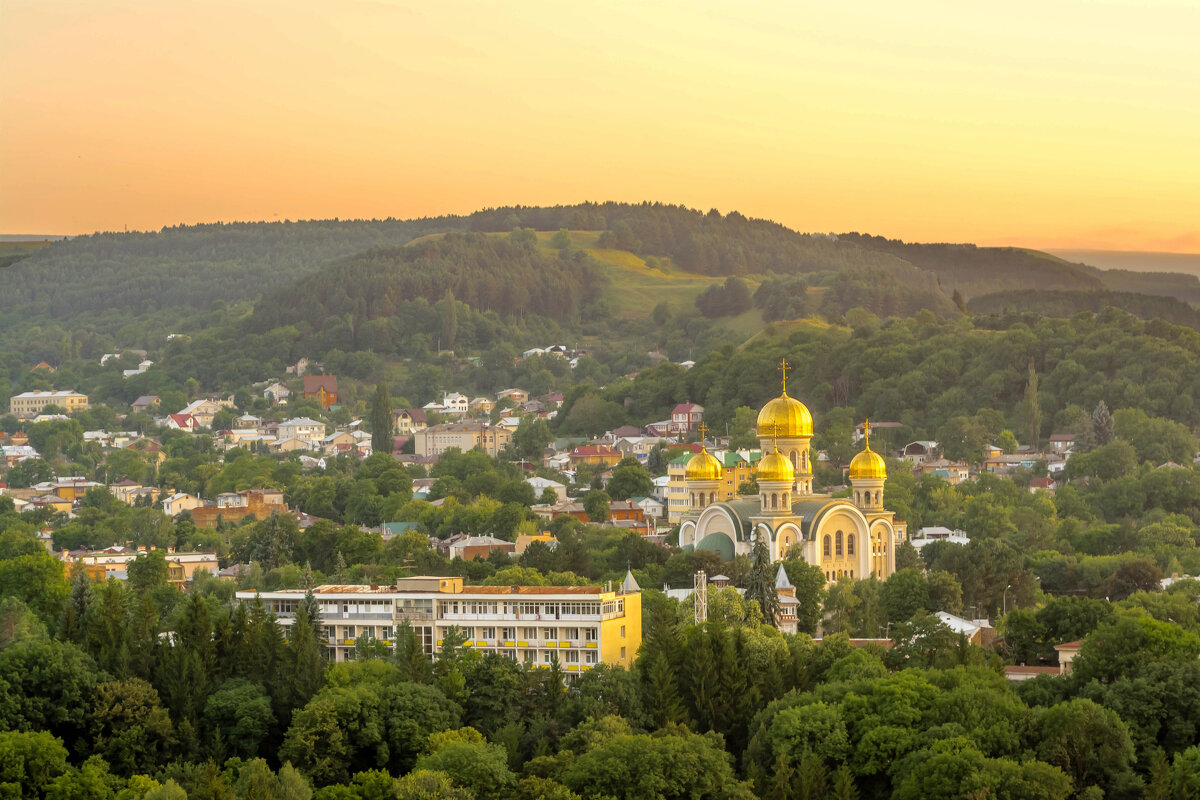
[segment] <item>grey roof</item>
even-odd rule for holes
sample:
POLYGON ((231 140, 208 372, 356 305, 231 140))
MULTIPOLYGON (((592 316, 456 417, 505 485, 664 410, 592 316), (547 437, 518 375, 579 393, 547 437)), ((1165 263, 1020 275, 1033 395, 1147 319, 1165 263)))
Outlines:
POLYGON ((789 580, 785 570, 784 565, 780 562, 777 573, 775 585, 777 589, 793 588, 789 580))
POLYGON ((627 570, 627 574, 622 582, 620 587, 622 592, 636 592, 640 591, 640 587, 636 580, 632 574, 631 570, 627 570))

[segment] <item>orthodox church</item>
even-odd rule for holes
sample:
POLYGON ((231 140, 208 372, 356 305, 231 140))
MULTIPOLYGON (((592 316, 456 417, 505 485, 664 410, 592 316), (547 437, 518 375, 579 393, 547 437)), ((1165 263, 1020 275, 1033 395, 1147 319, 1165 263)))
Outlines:
POLYGON ((872 575, 884 580, 895 571, 895 549, 906 538, 906 526, 883 507, 883 486, 886 479, 885 459, 870 449, 868 424, 865 448, 852 459, 849 469, 852 497, 843 499, 814 493, 810 452, 813 418, 804 404, 786 394, 787 363, 782 362, 782 393, 762 407, 757 419, 757 433, 764 455, 757 465, 758 494, 717 503, 718 488, 722 477, 722 464, 704 448, 686 464, 685 477, 690 509, 683 515, 678 539, 683 549, 712 551, 729 561, 736 555, 750 555, 755 539, 765 538, 772 560, 782 560, 797 545, 804 560, 821 568, 829 582, 841 577, 864 578, 872 575))

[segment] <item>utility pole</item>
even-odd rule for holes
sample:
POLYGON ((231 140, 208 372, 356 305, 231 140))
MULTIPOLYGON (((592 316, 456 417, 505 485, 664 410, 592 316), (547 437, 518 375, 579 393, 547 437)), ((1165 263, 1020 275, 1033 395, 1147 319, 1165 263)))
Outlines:
POLYGON ((700 624, 707 621, 707 581, 706 574, 702 569, 695 574, 694 598, 695 600, 695 623, 700 624))

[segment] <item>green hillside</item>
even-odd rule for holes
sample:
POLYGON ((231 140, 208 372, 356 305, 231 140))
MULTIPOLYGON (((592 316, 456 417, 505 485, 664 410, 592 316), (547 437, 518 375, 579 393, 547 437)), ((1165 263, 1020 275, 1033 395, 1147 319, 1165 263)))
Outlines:
POLYGON ((1109 307, 1118 308, 1142 319, 1149 320, 1158 319, 1174 324, 1185 325, 1200 329, 1200 310, 1176 298, 1139 293, 1103 290, 1087 291, 1024 290, 999 292, 972 298, 967 307, 976 314, 1037 314, 1056 317, 1069 317, 1083 311, 1100 312, 1109 307))

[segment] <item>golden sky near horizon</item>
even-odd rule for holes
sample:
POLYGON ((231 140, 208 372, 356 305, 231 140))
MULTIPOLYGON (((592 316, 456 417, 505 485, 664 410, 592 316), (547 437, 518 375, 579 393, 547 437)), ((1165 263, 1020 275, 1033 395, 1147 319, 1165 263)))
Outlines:
POLYGON ((911 240, 1200 252, 1200 3, 1184 0, 981 3, 916 2, 485 2, 362 0, 0 0, 0 233, 64 234, 222 220, 429 216, 499 205, 658 200, 770 218, 802 231, 864 231, 911 240))

